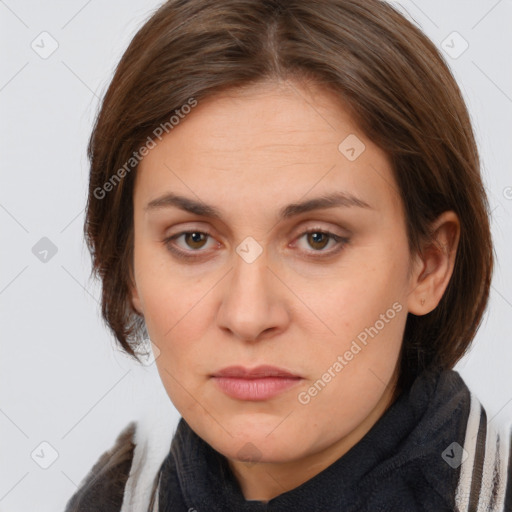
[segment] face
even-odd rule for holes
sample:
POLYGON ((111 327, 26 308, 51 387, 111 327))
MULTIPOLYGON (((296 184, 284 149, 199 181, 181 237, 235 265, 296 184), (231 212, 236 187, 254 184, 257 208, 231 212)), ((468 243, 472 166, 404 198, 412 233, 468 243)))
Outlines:
POLYGON ((389 405, 395 368, 399 356, 412 284, 409 275, 411 265, 402 204, 387 156, 360 132, 337 97, 322 88, 286 82, 262 84, 202 101, 150 151, 138 167, 134 193, 134 283, 132 304, 143 314, 150 337, 161 353, 155 361, 165 389, 178 411, 197 434, 231 460, 255 459, 264 462, 295 462, 361 437, 389 405), (227 367, 238 366, 250 369, 268 364, 292 375, 249 379, 214 376, 227 367), (314 202, 333 194, 331 203, 314 202), (187 198, 180 202, 168 194, 187 198))

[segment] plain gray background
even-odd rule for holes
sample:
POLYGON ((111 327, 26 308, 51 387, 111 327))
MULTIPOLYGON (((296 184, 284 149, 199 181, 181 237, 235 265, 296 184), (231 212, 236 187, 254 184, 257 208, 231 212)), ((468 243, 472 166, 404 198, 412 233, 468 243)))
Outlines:
MULTIPOLYGON (((118 61, 136 31, 161 1, 44 1, 0 0, 0 36, 3 49, 0 67, 0 132, 2 183, 0 190, 0 223, 2 230, 0 265, 1 356, 0 361, 0 512, 61 510, 87 472, 130 420, 157 410, 169 414, 173 429, 179 418, 162 387, 155 366, 137 366, 117 349, 99 314, 100 286, 89 279, 90 259, 82 237, 88 170, 85 149, 95 113, 118 61), (42 247, 54 247, 42 262, 35 254, 42 247)), ((456 368, 486 408, 490 421, 504 423, 512 419, 512 348, 509 321, 512 315, 512 136, 512 0, 410 1, 393 2, 440 47, 464 94, 474 125, 483 163, 482 170, 492 210, 492 226, 497 259, 489 307, 470 353, 456 368)))

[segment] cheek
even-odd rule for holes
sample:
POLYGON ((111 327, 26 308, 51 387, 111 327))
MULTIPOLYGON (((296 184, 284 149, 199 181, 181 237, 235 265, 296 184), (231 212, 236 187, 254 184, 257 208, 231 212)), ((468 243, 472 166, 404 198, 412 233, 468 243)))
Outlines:
POLYGON ((178 267, 172 264, 165 251, 157 242, 150 240, 142 240, 135 246, 134 261, 137 290, 143 304, 145 318, 149 333, 162 342, 167 336, 171 336, 181 319, 185 317, 201 299, 202 285, 197 280, 187 279, 182 276, 178 267))
POLYGON ((178 393, 180 384, 187 385, 197 363, 201 358, 201 341, 205 337, 204 333, 213 320, 212 314, 208 309, 208 297, 205 297, 205 289, 209 289, 213 285, 201 280, 184 278, 162 255, 149 250, 141 251, 135 257, 137 288, 143 304, 145 322, 149 336, 160 352, 156 362, 163 382, 169 394, 172 389, 174 395, 178 393))
POLYGON ((349 270, 342 272, 323 281, 323 285, 315 292, 311 291, 310 283, 305 282, 303 289, 299 289, 297 293, 306 298, 306 302, 312 311, 318 312, 318 315, 329 328, 328 337, 334 340, 339 340, 340 344, 346 343, 347 338, 354 338, 362 331, 378 322, 377 327, 382 327, 381 322, 385 321, 386 331, 390 325, 399 323, 394 321, 396 315, 403 309, 406 296, 406 288, 405 262, 390 255, 379 260, 366 258, 371 264, 363 262, 351 265, 349 270))
POLYGON ((381 398, 393 376, 400 353, 407 312, 402 301, 396 299, 397 293, 390 292, 384 287, 378 293, 372 288, 372 294, 350 294, 351 300, 344 295, 341 303, 340 319, 336 326, 337 336, 332 343, 320 344, 310 350, 308 361, 312 370, 310 378, 303 389, 299 401, 303 406, 304 422, 310 414, 324 430, 326 437, 336 438, 340 433, 340 424, 345 434, 349 432, 368 416, 381 398))
POLYGON ((157 362, 165 366, 168 371, 181 380, 190 380, 190 376, 198 373, 196 369, 205 354, 206 333, 214 319, 208 305, 206 298, 201 299, 205 293, 185 293, 172 289, 165 293, 156 294, 146 299, 145 319, 148 332, 151 339, 160 349, 160 356, 157 362))
POLYGON ((156 361, 157 368, 164 387, 170 399, 183 416, 189 413, 201 414, 201 409, 197 410, 198 402, 191 397, 201 396, 201 386, 204 381, 204 359, 208 352, 206 331, 213 320, 208 315, 200 293, 196 301, 190 294, 178 293, 173 290, 168 293, 163 293, 157 297, 153 296, 146 303, 147 307, 145 316, 148 333, 152 341, 158 346, 160 353, 156 361))
POLYGON ((322 313, 322 318, 332 331, 321 345, 310 352, 310 356, 316 368, 315 377, 325 381, 330 380, 330 375, 335 374, 336 378, 331 378, 333 384, 329 384, 329 391, 316 402, 327 404, 332 400, 342 399, 347 407, 347 418, 350 418, 350 409, 357 418, 357 412, 362 403, 372 403, 372 398, 379 395, 392 377, 399 356, 407 314, 405 305, 406 289, 405 260, 383 255, 380 261, 374 258, 367 260, 378 263, 370 265, 351 266, 351 272, 341 277, 339 282, 331 285, 311 308, 322 313))

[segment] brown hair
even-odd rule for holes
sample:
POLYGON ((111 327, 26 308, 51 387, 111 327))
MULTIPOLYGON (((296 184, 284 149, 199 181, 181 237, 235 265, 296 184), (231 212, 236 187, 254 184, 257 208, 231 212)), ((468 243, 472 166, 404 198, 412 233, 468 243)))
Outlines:
POLYGON ((136 34, 122 58, 104 98, 87 148, 91 164, 89 191, 84 232, 93 260, 93 273, 102 279, 102 315, 123 349, 135 358, 134 345, 145 331, 143 318, 134 310, 129 296, 133 269, 133 187, 137 161, 131 158, 155 133, 155 129, 192 99, 199 101, 227 88, 249 86, 261 81, 287 79, 312 80, 336 92, 364 134, 389 156, 404 205, 410 251, 420 251, 420 242, 429 236, 429 224, 443 211, 452 210, 460 217, 461 231, 453 276, 437 308, 425 316, 408 315, 399 367, 399 387, 408 386, 419 372, 427 367, 452 368, 462 356, 475 336, 487 304, 493 265, 493 251, 489 223, 489 208, 480 175, 480 162, 468 112, 458 87, 441 54, 425 35, 389 4, 376 0, 171 0, 162 5, 136 34))

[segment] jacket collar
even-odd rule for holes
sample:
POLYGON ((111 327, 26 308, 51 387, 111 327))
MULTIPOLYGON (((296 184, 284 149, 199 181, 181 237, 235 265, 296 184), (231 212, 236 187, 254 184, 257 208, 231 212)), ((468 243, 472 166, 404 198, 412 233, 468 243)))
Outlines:
POLYGON ((407 479, 408 474, 414 473, 429 480, 421 484, 431 493, 432 486, 442 495, 434 498, 445 504, 452 504, 460 470, 452 468, 440 455, 455 440, 463 441, 470 400, 469 391, 456 371, 443 371, 427 371, 417 377, 410 389, 402 393, 366 435, 344 455, 317 475, 301 485, 272 499, 268 503, 245 500, 239 485, 228 464, 227 459, 198 436, 182 418, 179 423, 169 453, 162 466, 159 493, 160 511, 192 510, 256 512, 285 510, 324 511, 364 511, 372 501, 377 508, 386 498, 400 492, 399 488, 407 479))

